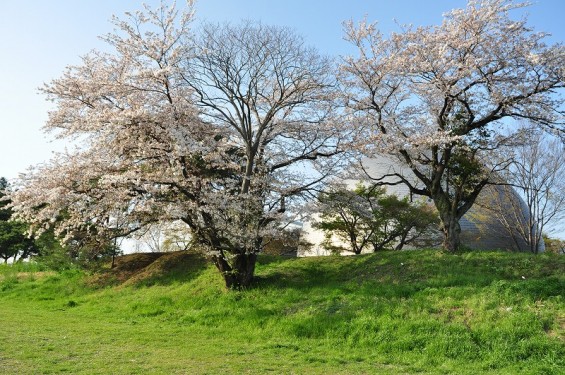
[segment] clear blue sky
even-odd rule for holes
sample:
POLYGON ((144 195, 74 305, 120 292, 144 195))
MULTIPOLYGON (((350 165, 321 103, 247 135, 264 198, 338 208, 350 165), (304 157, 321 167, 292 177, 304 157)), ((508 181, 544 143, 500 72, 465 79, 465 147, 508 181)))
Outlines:
MULTIPOLYGON (((96 37, 112 31, 112 26, 108 21, 112 14, 121 15, 125 12, 140 8, 142 1, 122 0, 1 0, 0 8, 0 175, 12 179, 28 167, 49 160, 53 150, 62 150, 65 144, 60 141, 51 143, 52 137, 44 135, 40 129, 46 119, 50 106, 37 91, 42 84, 60 76, 65 66, 79 63, 79 57, 94 49, 102 49, 105 45, 96 37)), ((465 0, 365 0, 338 1, 334 0, 294 0, 278 1, 256 0, 200 0, 196 5, 196 21, 238 21, 242 19, 260 20, 264 23, 290 26, 304 36, 309 43, 318 47, 321 52, 333 55, 345 54, 352 51, 342 39, 342 21, 349 19, 359 20, 366 16, 370 20, 378 20, 385 33, 397 29, 395 20, 401 24, 427 25, 440 23, 443 13, 455 7, 464 7, 465 0)), ((529 13, 530 24, 538 30, 551 32, 553 41, 565 41, 563 18, 565 12, 565 0, 539 0, 523 11, 529 13)), ((144 1, 153 6, 159 4, 158 0, 144 1)), ((183 6, 184 0, 178 0, 176 5, 183 6)))

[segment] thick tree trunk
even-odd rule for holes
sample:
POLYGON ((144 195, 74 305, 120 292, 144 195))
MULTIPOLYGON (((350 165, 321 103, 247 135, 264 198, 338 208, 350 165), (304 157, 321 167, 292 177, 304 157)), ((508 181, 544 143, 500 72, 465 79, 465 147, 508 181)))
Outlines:
POLYGON ((253 280, 257 255, 256 253, 243 253, 234 255, 229 262, 222 256, 214 256, 212 260, 224 278, 226 288, 236 290, 242 289, 250 286, 253 280))
POLYGON ((460 249, 461 243, 460 237, 461 229, 459 222, 459 220, 456 216, 448 215, 442 216, 442 229, 444 236, 443 245, 444 249, 450 252, 454 252, 460 249))
POLYGON ((352 231, 350 231, 349 235, 350 239, 350 243, 354 254, 358 255, 361 253, 362 249, 362 247, 358 246, 357 242, 357 238, 356 234, 352 231))

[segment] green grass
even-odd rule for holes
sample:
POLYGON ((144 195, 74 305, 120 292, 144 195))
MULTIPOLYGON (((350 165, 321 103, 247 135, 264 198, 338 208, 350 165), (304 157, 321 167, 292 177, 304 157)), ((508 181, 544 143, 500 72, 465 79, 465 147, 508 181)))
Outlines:
POLYGON ((74 270, 55 274, 39 269, 0 267, 0 373, 141 374, 396 374, 400 373, 465 374, 562 374, 565 367, 565 257, 494 252, 471 252, 455 255, 432 251, 386 252, 364 256, 291 259, 260 257, 255 285, 247 291, 226 292, 217 271, 196 257, 179 253, 155 259, 124 258, 116 271, 91 276, 74 270))

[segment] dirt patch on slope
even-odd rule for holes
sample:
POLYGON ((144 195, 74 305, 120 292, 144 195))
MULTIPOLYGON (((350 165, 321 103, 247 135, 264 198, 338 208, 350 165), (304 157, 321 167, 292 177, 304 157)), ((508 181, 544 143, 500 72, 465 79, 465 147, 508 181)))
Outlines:
POLYGON ((181 281, 193 275, 205 267, 206 261, 203 256, 185 251, 162 253, 141 253, 124 255, 115 259, 115 267, 106 269, 92 276, 90 282, 94 285, 102 287, 113 285, 135 285, 142 284, 149 285, 159 283, 171 282, 177 280, 181 281))

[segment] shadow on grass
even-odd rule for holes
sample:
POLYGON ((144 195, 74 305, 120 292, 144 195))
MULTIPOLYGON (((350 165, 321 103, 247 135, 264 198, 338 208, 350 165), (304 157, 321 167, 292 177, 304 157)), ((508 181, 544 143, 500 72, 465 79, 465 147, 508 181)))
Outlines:
POLYGON ((401 298, 408 298, 415 293, 425 289, 457 287, 472 290, 479 288, 492 286, 504 293, 516 293, 532 299, 563 295, 565 291, 565 280, 562 273, 565 268, 565 257, 538 256, 494 251, 484 252, 477 251, 453 254, 443 253, 439 251, 426 250, 422 251, 384 251, 379 253, 347 257, 319 257, 292 259, 286 259, 271 257, 260 257, 255 287, 276 288, 290 288, 301 290, 316 288, 341 289, 345 292, 362 288, 373 289, 376 295, 390 296, 395 295, 401 298))
POLYGON ((101 287, 123 285, 140 287, 144 286, 161 285, 167 285, 188 282, 196 278, 207 268, 208 264, 206 260, 203 256, 185 251, 165 253, 146 253, 130 254, 117 258, 115 267, 101 271, 94 275, 91 281, 93 285, 101 287))
MULTIPOLYGON (((461 288, 461 293, 474 293, 479 288, 491 288, 502 294, 518 294, 532 299, 563 295, 565 288, 565 282, 562 271, 565 267, 565 257, 550 257, 501 252, 471 252, 448 254, 436 250, 414 251, 385 251, 373 254, 345 257, 290 258, 278 256, 259 255, 255 279, 250 289, 292 289, 306 292, 313 289, 325 289, 328 294, 348 293, 362 289, 368 295, 390 298, 408 298, 425 289, 452 288, 461 288)), ((210 264, 202 255, 186 252, 152 253, 131 254, 118 258, 116 267, 95 275, 93 284, 97 286, 108 286, 125 285, 140 287, 190 282, 205 272, 215 272, 217 278, 222 278, 215 269, 210 271, 210 264)))
POLYGON ((317 287, 327 287, 331 285, 339 285, 348 280, 347 274, 351 268, 355 268, 355 262, 351 263, 351 258, 344 261, 338 257, 287 258, 271 256, 260 256, 258 259, 258 272, 256 272, 254 287, 261 287, 307 289, 317 287))

